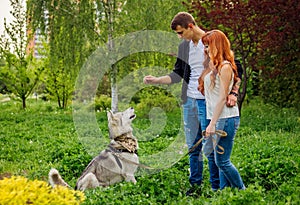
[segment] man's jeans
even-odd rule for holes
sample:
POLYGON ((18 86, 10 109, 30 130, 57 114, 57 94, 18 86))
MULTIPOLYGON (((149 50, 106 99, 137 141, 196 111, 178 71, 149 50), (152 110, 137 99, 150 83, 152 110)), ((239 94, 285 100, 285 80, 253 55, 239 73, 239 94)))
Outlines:
POLYGON ((241 189, 246 189, 243 183, 240 175, 238 171, 235 166, 231 163, 230 158, 234 142, 235 135, 240 123, 240 117, 232 117, 230 118, 219 119, 216 124, 216 130, 223 130, 227 133, 227 137, 221 137, 213 135, 205 142, 203 150, 205 155, 209 155, 209 157, 214 150, 215 154, 215 159, 216 163, 220 170, 220 188, 223 189, 226 187, 235 187, 241 189), (219 148, 216 144, 224 148, 224 152, 219 148), (223 152, 222 155, 216 151, 223 152))
MULTIPOLYGON (((184 126, 186 138, 186 142, 190 150, 198 140, 202 138, 202 130, 205 130, 209 122, 206 118, 206 104, 205 100, 195 99, 187 97, 187 101, 183 106, 184 126)), ((190 167, 190 175, 189 180, 191 185, 196 185, 194 184, 200 185, 202 182, 203 176, 202 178, 203 170, 203 162, 202 143, 200 143, 198 147, 192 151, 189 155, 190 167)), ((210 180, 213 190, 218 190, 220 182, 219 179, 219 172, 218 168, 215 163, 214 153, 213 152, 208 156, 209 164, 210 180)))

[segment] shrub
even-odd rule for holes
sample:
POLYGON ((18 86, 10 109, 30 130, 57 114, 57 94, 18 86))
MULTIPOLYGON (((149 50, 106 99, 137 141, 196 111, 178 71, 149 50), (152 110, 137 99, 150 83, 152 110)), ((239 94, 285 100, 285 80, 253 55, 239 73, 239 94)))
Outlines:
POLYGON ((83 192, 71 190, 65 187, 59 186, 53 188, 46 183, 47 182, 37 180, 31 181, 23 177, 19 176, 14 176, 11 178, 5 178, 2 180, 0 180, 0 204, 35 204, 37 205, 42 204, 46 204, 50 205, 51 204, 55 205, 60 204, 60 205, 67 204, 65 205, 76 204, 80 204, 85 200, 85 196, 83 192))
POLYGON ((111 105, 111 98, 109 96, 105 95, 100 95, 99 97, 95 98, 95 110, 103 111, 104 109, 104 111, 110 109, 111 105))
POLYGON ((138 113, 140 113, 140 117, 147 117, 147 116, 151 109, 156 107, 161 109, 165 112, 172 112, 178 108, 180 104, 179 105, 180 102, 169 93, 168 92, 161 89, 155 88, 151 89, 144 89, 139 96, 138 101, 135 107, 138 113))
POLYGON ((300 85, 299 80, 299 70, 298 73, 295 71, 300 69, 298 65, 295 61, 289 65, 288 64, 286 68, 282 68, 275 70, 272 68, 268 69, 264 69, 262 73, 263 80, 261 81, 260 88, 260 95, 265 102, 269 103, 273 103, 277 105, 281 108, 286 107, 293 107, 299 110, 300 106, 299 102, 300 98, 300 94, 299 87, 300 85))

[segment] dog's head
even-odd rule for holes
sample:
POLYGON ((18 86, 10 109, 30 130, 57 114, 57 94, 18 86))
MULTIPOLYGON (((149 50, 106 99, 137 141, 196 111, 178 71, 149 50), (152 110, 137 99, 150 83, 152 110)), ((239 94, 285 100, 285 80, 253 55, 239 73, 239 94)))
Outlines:
POLYGON ((113 113, 112 111, 107 112, 108 122, 109 131, 110 137, 111 139, 115 139, 115 138, 120 136, 126 133, 132 132, 132 128, 131 125, 132 120, 136 118, 136 116, 134 113, 134 109, 132 108, 128 108, 128 109, 122 112, 113 113))

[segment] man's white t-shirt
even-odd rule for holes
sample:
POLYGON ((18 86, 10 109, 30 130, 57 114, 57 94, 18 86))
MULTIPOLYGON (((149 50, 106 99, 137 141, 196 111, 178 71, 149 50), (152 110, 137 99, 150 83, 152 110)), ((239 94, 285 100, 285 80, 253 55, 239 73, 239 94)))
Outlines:
POLYGON ((190 41, 189 47, 189 60, 188 64, 190 65, 191 71, 188 87, 187 92, 187 96, 196 99, 204 99, 204 96, 198 90, 198 79, 204 69, 203 63, 204 59, 204 46, 201 40, 200 40, 196 46, 193 42, 194 41, 190 41))

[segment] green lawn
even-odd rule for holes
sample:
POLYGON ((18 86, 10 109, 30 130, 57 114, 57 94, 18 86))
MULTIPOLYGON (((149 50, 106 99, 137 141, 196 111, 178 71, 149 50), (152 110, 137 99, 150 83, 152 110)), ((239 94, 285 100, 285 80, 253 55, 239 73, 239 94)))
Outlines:
MULTIPOLYGON (((172 166, 150 174, 145 170, 138 170, 136 186, 130 183, 123 182, 110 187, 85 191, 86 198, 84 204, 300 204, 299 194, 300 190, 300 176, 299 172, 300 150, 299 142, 300 138, 300 112, 293 109, 283 109, 263 103, 259 99, 254 99, 248 104, 244 104, 241 121, 241 125, 235 140, 235 144, 232 156, 232 161, 239 170, 247 189, 243 191, 228 189, 216 192, 210 190, 207 162, 205 163, 204 182, 201 196, 196 198, 186 197, 184 194, 189 185, 188 180, 188 158, 184 157, 172 166)), ((0 103, 1 114, 0 119, 0 178, 13 175, 20 175, 32 179, 47 180, 48 171, 53 167, 57 168, 70 185, 75 186, 76 181, 85 167, 94 156, 90 156, 85 148, 79 141, 73 120, 72 109, 64 110, 57 109, 54 103, 30 100, 26 111, 22 110, 19 102, 9 101, 0 103)), ((166 149, 180 132, 180 108, 173 113, 167 113, 167 121, 166 125, 160 134, 146 141, 139 142, 139 156, 144 157, 166 149)), ((108 138, 106 112, 97 112, 96 116, 99 127, 106 138, 108 138)), ((142 131, 136 133, 137 139, 143 130, 151 124, 149 120, 139 117, 137 109, 137 117, 134 122, 134 127, 142 131)))

